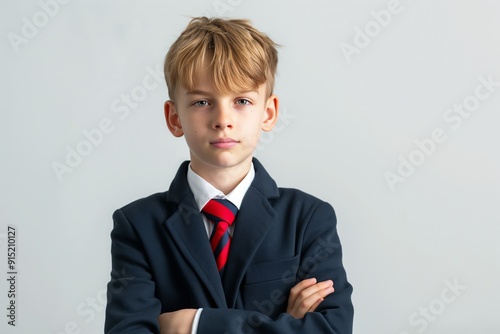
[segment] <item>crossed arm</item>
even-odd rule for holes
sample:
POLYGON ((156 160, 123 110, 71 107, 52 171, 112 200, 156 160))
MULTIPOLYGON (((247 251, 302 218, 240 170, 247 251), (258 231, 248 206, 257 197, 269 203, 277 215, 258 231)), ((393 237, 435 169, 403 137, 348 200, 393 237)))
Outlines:
MULTIPOLYGON (((303 318, 307 312, 313 312, 328 295, 334 292, 333 282, 330 280, 319 282, 314 278, 309 278, 300 282, 291 289, 286 312, 297 319, 303 318)), ((182 309, 177 311, 164 313, 159 316, 159 322, 161 334, 170 334, 174 333, 181 334, 187 334, 191 333, 193 320, 197 310, 195 309, 182 309)))

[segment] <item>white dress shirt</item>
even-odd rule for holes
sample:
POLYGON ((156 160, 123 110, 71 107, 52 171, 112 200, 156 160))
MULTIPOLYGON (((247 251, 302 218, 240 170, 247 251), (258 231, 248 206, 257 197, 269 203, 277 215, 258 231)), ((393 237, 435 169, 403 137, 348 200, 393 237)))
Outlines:
MULTIPOLYGON (((248 173, 243 179, 229 194, 225 195, 224 193, 213 186, 192 170, 190 164, 187 173, 187 178, 188 184, 193 194, 199 210, 201 211, 206 204, 213 198, 226 199, 235 205, 239 210, 244 197, 254 178, 255 174, 253 163, 252 162, 248 173)), ((196 334, 197 332, 200 316, 201 316, 202 308, 197 310, 193 321, 191 334, 196 334)), ((210 237, 213 229, 213 224, 203 215, 202 215, 205 227, 207 232, 207 236, 210 237)), ((232 236, 234 231, 234 223, 229 228, 230 235, 232 236)))

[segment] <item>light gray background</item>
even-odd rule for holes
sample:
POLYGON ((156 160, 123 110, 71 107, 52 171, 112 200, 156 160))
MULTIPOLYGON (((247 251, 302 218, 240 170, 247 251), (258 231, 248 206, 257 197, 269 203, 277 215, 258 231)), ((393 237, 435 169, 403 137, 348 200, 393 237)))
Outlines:
POLYGON ((276 91, 280 97, 283 117, 272 135, 266 135, 256 154, 281 186, 301 188, 331 203, 338 213, 338 229, 343 243, 345 268, 354 287, 355 333, 397 334, 430 333, 499 333, 499 280, 500 185, 499 126, 500 87, 496 87, 462 123, 444 121, 448 109, 467 100, 470 104, 481 77, 500 82, 499 1, 400 0, 399 11, 378 34, 372 10, 378 13, 395 1, 251 1, 247 0, 137 1, 69 1, 44 23, 41 4, 33 0, 18 2, 3 0, 1 14, 2 119, 1 124, 1 268, 6 268, 6 225, 18 225, 18 327, 6 325, 7 281, 0 279, 1 333, 100 333, 104 320, 102 293, 109 278, 111 213, 132 200, 167 189, 180 162, 189 157, 184 141, 171 136, 164 124, 162 107, 167 95, 164 83, 156 84, 147 73, 161 66, 166 50, 193 16, 208 15, 247 18, 281 45, 276 91), (112 121, 112 129, 82 162, 59 180, 53 169, 54 162, 65 163, 68 146, 74 150, 85 138, 83 131, 94 129, 105 119, 112 121), (371 42, 348 60, 340 49, 343 42, 353 45, 358 29, 373 28, 371 42), (401 157, 422 163, 391 189, 384 175, 397 172, 401 157), (441 128, 447 139, 422 159, 415 141, 425 141, 436 128, 441 128), (147 94, 128 115, 114 112, 113 102, 133 92, 147 94), (9 39, 15 34, 21 37, 25 19, 33 23, 34 16, 41 28, 16 49, 9 39), (459 284, 459 290, 449 290, 448 285, 459 284), (150 90, 141 89, 144 77, 150 90))

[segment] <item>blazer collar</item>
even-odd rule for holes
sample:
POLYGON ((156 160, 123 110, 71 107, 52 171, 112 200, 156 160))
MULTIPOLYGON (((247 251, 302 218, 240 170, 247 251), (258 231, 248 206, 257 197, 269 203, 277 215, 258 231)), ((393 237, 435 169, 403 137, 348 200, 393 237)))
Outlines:
POLYGON ((255 158, 253 158, 253 162, 255 170, 255 177, 253 181, 251 186, 257 191, 261 193, 264 198, 270 199, 279 197, 279 191, 276 183, 267 172, 261 163, 255 158))
MULTIPOLYGON (((263 197, 269 199, 279 197, 279 191, 276 183, 267 172, 257 158, 253 158, 252 163, 253 161, 255 172, 255 177, 250 187, 261 193, 263 197)), ((189 161, 184 161, 179 168, 170 186, 167 200, 178 204, 182 202, 188 194, 192 194, 187 181, 187 172, 189 165, 189 161)))

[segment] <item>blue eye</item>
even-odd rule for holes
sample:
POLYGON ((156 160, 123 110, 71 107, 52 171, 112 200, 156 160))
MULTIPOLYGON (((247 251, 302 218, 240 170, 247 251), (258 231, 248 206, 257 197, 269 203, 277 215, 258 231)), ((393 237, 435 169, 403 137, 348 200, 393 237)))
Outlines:
POLYGON ((193 105, 197 107, 205 107, 209 105, 208 101, 204 100, 199 100, 201 101, 196 101, 193 105))
POLYGON ((247 99, 238 99, 236 102, 237 104, 242 105, 248 105, 252 103, 247 99))

